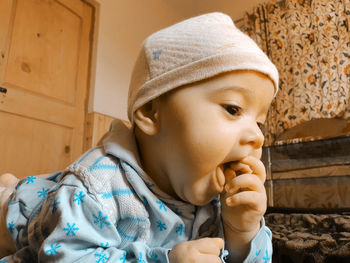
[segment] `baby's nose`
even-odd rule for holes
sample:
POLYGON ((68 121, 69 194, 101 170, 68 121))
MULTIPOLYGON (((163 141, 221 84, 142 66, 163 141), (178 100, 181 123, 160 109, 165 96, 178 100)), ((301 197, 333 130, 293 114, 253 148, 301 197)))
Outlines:
POLYGON ((240 142, 241 145, 246 145, 248 144, 252 146, 253 148, 258 149, 262 147, 264 142, 264 137, 262 133, 257 124, 253 124, 255 125, 249 125, 243 132, 240 142))

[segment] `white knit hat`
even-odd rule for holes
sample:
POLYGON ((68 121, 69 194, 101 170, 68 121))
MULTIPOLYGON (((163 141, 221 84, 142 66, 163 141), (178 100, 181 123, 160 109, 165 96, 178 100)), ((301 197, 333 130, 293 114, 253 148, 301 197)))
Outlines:
POLYGON ((133 116, 135 111, 142 106, 153 99, 175 88, 198 81, 212 77, 221 73, 236 70, 252 70, 260 72, 270 77, 274 84, 276 93, 278 89, 278 71, 274 65, 252 39, 235 27, 230 16, 216 12, 202 15, 188 19, 159 31, 151 35, 144 41, 133 71, 129 88, 128 105, 128 115, 129 119, 133 124, 133 116))

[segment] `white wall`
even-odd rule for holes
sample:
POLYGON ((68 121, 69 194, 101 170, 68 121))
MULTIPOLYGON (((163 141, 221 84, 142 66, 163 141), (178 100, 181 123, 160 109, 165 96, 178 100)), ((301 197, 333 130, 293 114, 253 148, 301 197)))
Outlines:
POLYGON ((123 119, 127 119, 127 96, 130 76, 134 62, 136 59, 141 43, 147 36, 156 31, 186 18, 208 12, 219 11, 227 13, 235 20, 241 18, 246 11, 250 11, 253 6, 263 0, 146 0, 97 0, 100 5, 97 27, 94 68, 91 84, 91 88, 89 106, 89 112, 96 112, 123 119))

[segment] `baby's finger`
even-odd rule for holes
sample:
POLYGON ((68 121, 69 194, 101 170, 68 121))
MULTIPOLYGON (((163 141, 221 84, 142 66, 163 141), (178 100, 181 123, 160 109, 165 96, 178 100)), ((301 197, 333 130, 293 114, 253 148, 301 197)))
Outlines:
POLYGON ((264 181, 265 183, 266 176, 266 172, 264 164, 258 159, 256 157, 250 156, 248 156, 241 160, 241 163, 248 165, 252 169, 252 173, 257 175, 263 183, 264 181))
POLYGON ((224 170, 225 182, 229 182, 234 178, 236 177, 236 173, 233 169, 229 168, 227 168, 224 170))
POLYGON ((249 164, 247 164, 240 162, 234 162, 230 164, 230 168, 234 170, 235 171, 237 175, 248 173, 252 173, 252 170, 249 166, 249 164))
POLYGON ((224 245, 224 241, 220 238, 201 238, 201 239, 190 241, 193 242, 192 246, 197 249, 200 253, 205 254, 220 255, 221 249, 222 249, 224 245))
POLYGON ((265 192, 265 189, 263 184, 258 177, 252 174, 243 174, 228 182, 225 186, 225 191, 230 195, 238 193, 240 191, 250 191, 265 192))
POLYGON ((230 207, 232 207, 240 205, 245 205, 250 207, 255 210, 263 212, 265 212, 266 208, 266 195, 264 194, 253 191, 244 191, 231 196, 226 199, 226 205, 230 207))
POLYGON ((222 262, 218 255, 201 254, 199 254, 196 259, 196 262, 201 263, 220 263, 222 262))

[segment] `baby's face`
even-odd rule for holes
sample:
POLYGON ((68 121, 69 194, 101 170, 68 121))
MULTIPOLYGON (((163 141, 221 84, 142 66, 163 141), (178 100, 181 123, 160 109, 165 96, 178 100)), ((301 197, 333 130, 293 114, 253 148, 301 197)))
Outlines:
POLYGON ((164 96, 160 100, 159 118, 160 122, 159 133, 161 140, 163 155, 161 162, 163 171, 169 181, 163 183, 169 183, 177 197, 195 205, 203 205, 207 203, 223 190, 225 179, 218 170, 223 171, 225 164, 238 161, 247 156, 254 156, 260 158, 264 137, 258 125, 264 123, 269 106, 273 98, 274 88, 271 80, 262 74, 251 71, 237 71, 223 74, 192 85, 177 89, 164 96))

